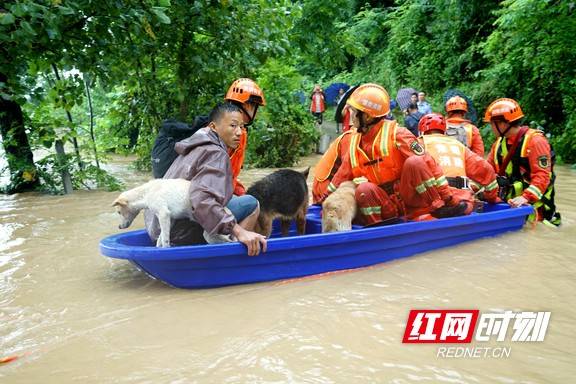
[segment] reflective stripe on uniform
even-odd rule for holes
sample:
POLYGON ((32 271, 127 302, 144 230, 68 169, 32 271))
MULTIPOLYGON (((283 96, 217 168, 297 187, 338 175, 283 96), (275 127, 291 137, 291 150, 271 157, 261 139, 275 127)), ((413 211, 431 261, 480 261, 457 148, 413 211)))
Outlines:
POLYGON ((486 187, 485 185, 485 190, 488 191, 494 190, 494 189, 498 188, 498 185, 497 180, 495 180, 489 184, 486 187))
POLYGON ((360 208, 361 213, 364 215, 381 214, 381 206, 373 206, 371 207, 366 207, 360 208))
POLYGON ((425 192, 428 188, 432 187, 436 184, 436 180, 435 178, 431 178, 427 180, 418 185, 415 189, 416 189, 417 193, 421 194, 425 192))
POLYGON ((358 185, 369 181, 366 177, 362 176, 353 179, 354 184, 358 185))
POLYGON ((539 201, 541 199, 543 195, 541 191, 536 186, 532 185, 530 185, 526 190, 526 191, 531 193, 538 198, 539 201))
POLYGON ((437 178, 435 184, 440 187, 440 186, 447 185, 448 185, 448 182, 445 176, 440 176, 442 177, 437 178))

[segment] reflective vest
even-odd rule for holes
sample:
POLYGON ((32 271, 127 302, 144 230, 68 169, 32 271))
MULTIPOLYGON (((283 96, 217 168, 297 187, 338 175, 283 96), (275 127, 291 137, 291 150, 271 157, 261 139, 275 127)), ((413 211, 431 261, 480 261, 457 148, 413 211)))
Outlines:
MULTIPOLYGON (((537 135, 542 135, 542 132, 534 129, 528 129, 518 145, 516 150, 506 168, 506 175, 508 179, 508 189, 505 198, 510 199, 522 195, 523 191, 530 186, 530 178, 531 169, 527 151, 531 139, 537 135)), ((553 223, 557 214, 554 200, 555 192, 554 185, 555 175, 551 167, 550 178, 550 182, 545 192, 541 195, 540 200, 533 204, 534 209, 542 212, 537 219, 546 219, 553 223)), ((501 163, 508 153, 506 140, 500 137, 495 141, 494 159, 493 159, 497 173, 499 172, 501 163)), ((532 214, 531 219, 536 219, 532 214)), ((559 215, 557 221, 559 225, 559 215)))
POLYGON ((438 134, 430 134, 422 136, 425 149, 436 161, 443 171, 446 177, 466 177, 466 168, 465 159, 466 147, 454 138, 438 134))
POLYGON ((345 132, 336 138, 330 145, 328 149, 324 154, 318 163, 315 168, 315 173, 314 177, 318 182, 322 182, 328 179, 333 177, 336 171, 335 166, 339 158, 340 150, 340 143, 345 136, 353 133, 350 130, 345 132))
POLYGON ((375 127, 371 129, 379 129, 374 139, 370 152, 367 155, 360 147, 360 142, 363 134, 357 132, 352 134, 350 146, 350 158, 353 177, 356 178, 364 177, 374 184, 380 185, 398 180, 399 179, 403 163, 403 158, 396 145, 396 135, 397 125, 395 121, 383 120, 379 128, 375 127))
POLYGON ((470 149, 472 145, 473 131, 473 125, 467 120, 459 118, 451 118, 446 120, 447 127, 446 131, 446 135, 454 137, 464 145, 470 149))
POLYGON ((237 178, 241 171, 244 160, 247 143, 247 132, 245 128, 242 129, 242 134, 240 138, 240 142, 237 148, 233 149, 228 149, 228 153, 230 157, 232 171, 233 181, 233 189, 235 190, 238 182, 237 178))

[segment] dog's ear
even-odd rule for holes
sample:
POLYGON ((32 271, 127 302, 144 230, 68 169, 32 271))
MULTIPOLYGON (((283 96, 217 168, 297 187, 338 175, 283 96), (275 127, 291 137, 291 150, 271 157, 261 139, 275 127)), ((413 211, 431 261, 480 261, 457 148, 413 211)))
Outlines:
POLYGON ((128 201, 124 198, 120 197, 113 202, 112 206, 126 206, 128 205, 128 201))
POLYGON ((301 172, 301 174, 305 177, 303 178, 307 179, 309 174, 310 168, 309 166, 306 170, 301 172))

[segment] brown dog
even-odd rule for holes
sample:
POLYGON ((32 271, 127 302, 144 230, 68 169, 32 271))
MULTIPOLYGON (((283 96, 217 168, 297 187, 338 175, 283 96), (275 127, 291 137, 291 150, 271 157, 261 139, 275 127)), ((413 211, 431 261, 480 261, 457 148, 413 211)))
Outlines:
POLYGON ((336 191, 329 195, 323 203, 322 206, 322 232, 335 232, 348 230, 352 230, 352 221, 356 215, 357 211, 357 205, 355 199, 355 193, 356 185, 351 181, 347 181, 340 184, 336 191))
POLYGON ((269 237, 272 231, 272 221, 276 218, 280 218, 282 235, 287 237, 292 218, 296 220, 298 234, 305 234, 306 218, 309 198, 306 180, 309 172, 309 168, 302 172, 287 169, 283 169, 275 172, 258 181, 247 190, 247 194, 254 196, 259 201, 260 207, 260 212, 255 231, 265 236, 269 237))

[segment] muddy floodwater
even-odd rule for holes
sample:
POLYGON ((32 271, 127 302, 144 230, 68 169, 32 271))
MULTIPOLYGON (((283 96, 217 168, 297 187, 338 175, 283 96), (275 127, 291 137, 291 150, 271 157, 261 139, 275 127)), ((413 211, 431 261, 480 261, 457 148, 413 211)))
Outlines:
MULTIPOLYGON (((520 231, 431 252, 355 271, 318 277, 202 290, 174 289, 145 275, 128 262, 100 256, 97 243, 104 237, 118 232, 118 218, 111 205, 118 192, 79 191, 65 197, 29 193, 0 197, 0 359, 15 356, 16 360, 0 365, 0 383, 444 383, 574 383, 576 375, 576 225, 576 172, 563 166, 558 167, 557 203, 564 219, 560 229, 528 225, 520 231), (482 313, 509 311, 552 312, 543 342, 512 342, 510 332, 504 341, 473 342, 469 344, 402 344, 410 309, 478 309, 482 313), (458 357, 439 356, 439 347, 506 348, 507 354, 458 357)), ((131 159, 115 159, 109 169, 125 181, 127 189, 150 179, 127 168, 131 159)), ((272 170, 246 170, 240 179, 248 185, 272 170)), ((307 157, 298 169, 316 163, 318 156, 307 157)), ((140 216, 129 230, 143 227, 140 216)))

